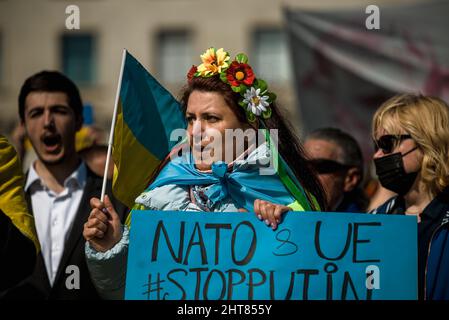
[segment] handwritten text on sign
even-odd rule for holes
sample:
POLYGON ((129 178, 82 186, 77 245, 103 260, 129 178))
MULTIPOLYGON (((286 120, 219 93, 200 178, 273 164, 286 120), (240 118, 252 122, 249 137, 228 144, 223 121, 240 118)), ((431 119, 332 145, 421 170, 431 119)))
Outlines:
POLYGON ((417 277, 416 218, 405 216, 398 216, 333 213, 290 213, 284 216, 284 220, 275 232, 255 217, 254 213, 205 213, 189 212, 133 211, 127 273, 126 298, 158 300, 165 299, 228 299, 250 300, 255 299, 318 299, 323 300, 352 299, 417 299, 417 277))

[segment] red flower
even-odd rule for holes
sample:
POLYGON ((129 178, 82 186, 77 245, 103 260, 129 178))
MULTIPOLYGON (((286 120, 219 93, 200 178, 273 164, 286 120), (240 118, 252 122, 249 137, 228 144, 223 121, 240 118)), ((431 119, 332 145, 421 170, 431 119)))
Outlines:
POLYGON ((236 61, 233 61, 228 69, 227 68, 226 75, 227 79, 231 86, 237 87, 242 83, 248 86, 252 85, 254 81, 255 77, 252 68, 248 64, 244 63, 240 63, 236 61))
POLYGON ((193 65, 192 66, 187 75, 188 82, 190 82, 192 79, 194 75, 197 71, 197 66, 193 65))

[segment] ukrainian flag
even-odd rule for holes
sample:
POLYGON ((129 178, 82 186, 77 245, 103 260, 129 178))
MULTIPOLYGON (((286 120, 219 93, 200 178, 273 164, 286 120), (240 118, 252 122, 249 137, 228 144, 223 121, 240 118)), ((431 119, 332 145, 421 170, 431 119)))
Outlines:
POLYGON ((133 56, 126 51, 122 68, 123 67, 114 133, 112 155, 114 162, 113 190, 114 196, 130 208, 133 207, 135 198, 146 188, 154 172, 178 141, 170 141, 170 135, 174 129, 186 129, 185 119, 179 103, 133 56))

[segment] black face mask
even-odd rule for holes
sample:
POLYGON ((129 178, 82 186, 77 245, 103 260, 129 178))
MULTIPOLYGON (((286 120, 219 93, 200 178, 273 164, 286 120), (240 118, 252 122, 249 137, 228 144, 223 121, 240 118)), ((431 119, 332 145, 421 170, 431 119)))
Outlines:
POLYGON ((402 155, 401 153, 394 153, 390 155, 375 159, 374 160, 376 171, 380 182, 383 187, 396 193, 402 196, 408 192, 412 186, 417 176, 418 172, 406 173, 404 168, 403 159, 404 155, 405 156, 418 148, 416 147, 402 155))

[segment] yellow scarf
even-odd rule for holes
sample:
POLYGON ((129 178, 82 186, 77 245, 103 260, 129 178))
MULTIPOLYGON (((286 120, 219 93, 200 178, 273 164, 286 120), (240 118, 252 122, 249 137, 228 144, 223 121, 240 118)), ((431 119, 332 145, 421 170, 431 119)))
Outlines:
POLYGON ((32 240, 38 253, 40 248, 34 224, 34 218, 29 213, 24 192, 24 177, 20 162, 20 161, 14 148, 7 140, 4 136, 0 135, 0 209, 6 214, 21 233, 31 240, 32 240))

